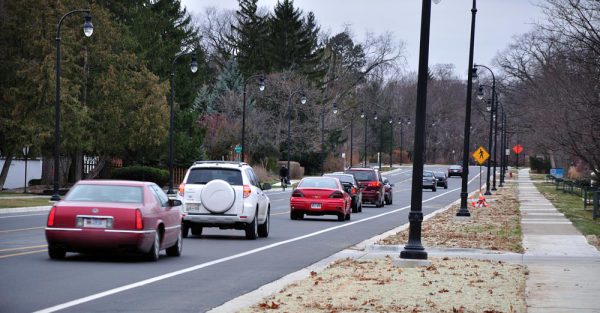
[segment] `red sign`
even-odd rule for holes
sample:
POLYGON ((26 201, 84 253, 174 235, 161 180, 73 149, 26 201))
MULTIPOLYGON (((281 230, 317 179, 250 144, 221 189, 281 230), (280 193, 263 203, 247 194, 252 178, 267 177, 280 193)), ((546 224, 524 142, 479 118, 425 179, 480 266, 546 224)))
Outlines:
POLYGON ((523 148, 520 144, 516 144, 513 148, 513 150, 516 154, 520 154, 523 150, 523 148))

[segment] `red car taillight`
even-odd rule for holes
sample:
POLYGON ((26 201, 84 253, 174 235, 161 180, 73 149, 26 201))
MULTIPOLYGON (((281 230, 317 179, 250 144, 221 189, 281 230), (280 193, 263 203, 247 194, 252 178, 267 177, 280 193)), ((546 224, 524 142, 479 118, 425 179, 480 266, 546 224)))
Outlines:
POLYGON ((297 189, 293 191, 291 196, 294 197, 304 197, 304 194, 299 190, 297 189))
POLYGON ((143 228, 143 224, 142 215, 140 209, 136 209, 135 212, 135 229, 140 230, 144 229, 143 228))
POLYGON ((182 182, 179 186, 179 195, 183 197, 184 195, 185 188, 185 184, 183 183, 182 182))
POLYGON ((372 187, 379 188, 381 187, 381 182, 377 181, 373 181, 368 183, 368 187, 372 187))
POLYGON ((354 187, 352 187, 351 192, 352 195, 356 195, 357 193, 357 189, 354 187))
POLYGON ((342 192, 340 191, 335 191, 328 197, 331 198, 342 198, 344 197, 342 192))
POLYGON ((249 185, 244 185, 243 188, 243 198, 248 198, 251 194, 251 189, 249 185))
POLYGON ((56 211, 56 207, 52 207, 49 213, 47 222, 47 226, 54 226, 55 216, 56 211))

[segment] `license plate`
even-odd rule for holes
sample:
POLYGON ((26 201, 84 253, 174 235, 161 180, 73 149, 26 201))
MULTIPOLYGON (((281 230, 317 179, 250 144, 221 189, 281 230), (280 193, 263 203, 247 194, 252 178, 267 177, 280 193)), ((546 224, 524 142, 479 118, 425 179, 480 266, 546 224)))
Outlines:
POLYGON ((320 209, 321 207, 321 203, 311 203, 311 209, 320 209))
POLYGON ((83 225, 84 227, 95 228, 106 228, 107 226, 107 221, 106 219, 96 218, 84 218, 83 221, 83 225))
POLYGON ((198 203, 188 203, 186 206, 187 211, 190 212, 199 212, 200 210, 200 204, 198 203))

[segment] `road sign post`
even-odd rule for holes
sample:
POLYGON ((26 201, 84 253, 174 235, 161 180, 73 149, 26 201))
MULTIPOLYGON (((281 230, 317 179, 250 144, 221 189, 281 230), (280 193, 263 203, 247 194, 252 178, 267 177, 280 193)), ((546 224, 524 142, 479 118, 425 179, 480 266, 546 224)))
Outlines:
POLYGON ((517 144, 511 149, 515 152, 516 156, 516 167, 518 170, 519 166, 519 154, 523 151, 523 147, 519 144, 517 144))

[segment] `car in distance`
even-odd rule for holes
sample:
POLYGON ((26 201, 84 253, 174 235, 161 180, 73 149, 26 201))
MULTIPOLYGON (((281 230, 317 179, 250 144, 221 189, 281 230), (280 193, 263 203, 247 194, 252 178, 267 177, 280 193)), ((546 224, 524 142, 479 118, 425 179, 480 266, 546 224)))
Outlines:
POLYGON ((354 176, 355 175, 340 173, 326 173, 322 176, 329 177, 334 177, 339 179, 343 186, 345 191, 351 196, 352 202, 352 213, 362 212, 362 193, 358 184, 358 182, 354 176))
POLYGON ((437 187, 438 186, 444 187, 444 189, 448 189, 448 184, 447 177, 445 172, 437 171, 435 171, 434 174, 435 177, 437 182, 436 183, 437 187))
POLYGON ((391 205, 393 202, 393 192, 392 187, 394 187, 394 184, 390 183, 387 177, 382 177, 384 186, 384 196, 385 204, 387 205, 391 205))
POLYGON ((462 165, 450 165, 448 168, 447 173, 448 171, 448 177, 457 176, 462 176, 462 165))
POLYGON ((435 174, 431 171, 423 171, 422 186, 423 189, 431 189, 434 193, 437 189, 436 187, 437 185, 437 180, 434 175, 435 174))
POLYGON ((290 200, 290 218, 293 220, 303 219, 305 215, 314 215, 318 216, 327 215, 336 215, 339 221, 350 220, 351 216, 351 204, 352 200, 350 196, 344 189, 339 179, 332 177, 305 177, 299 183, 292 193, 290 200))
POLYGON ((380 171, 370 168, 350 168, 346 170, 345 169, 344 173, 351 174, 355 176, 358 181, 362 194, 362 203, 371 203, 376 205, 376 207, 383 207, 384 205, 385 191, 383 181, 379 172, 380 171))
POLYGON ((268 237, 270 228, 270 198, 262 191, 272 188, 268 183, 261 183, 251 166, 243 162, 215 161, 196 161, 188 170, 179 189, 178 196, 183 202, 184 221, 182 227, 183 237, 187 237, 190 229, 193 235, 200 236, 204 227, 217 227, 221 229, 231 229, 244 230, 246 239, 253 240, 259 237, 268 237))
POLYGON ((110 250, 141 253, 150 261, 158 260, 160 251, 166 249, 167 256, 180 256, 182 249, 182 238, 181 231, 182 213, 178 207, 182 204, 179 200, 171 199, 156 184, 149 182, 106 180, 82 180, 75 184, 65 196, 63 200, 54 204, 49 213, 45 230, 49 257, 53 259, 63 259, 67 252, 92 252, 110 250))

